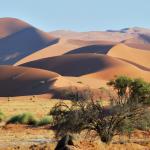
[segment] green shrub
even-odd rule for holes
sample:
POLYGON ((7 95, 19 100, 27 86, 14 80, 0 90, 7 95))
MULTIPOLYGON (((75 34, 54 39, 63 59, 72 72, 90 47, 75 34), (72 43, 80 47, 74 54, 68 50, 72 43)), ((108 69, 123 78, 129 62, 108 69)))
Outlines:
POLYGON ((8 124, 11 123, 13 124, 21 122, 20 121, 20 119, 21 115, 14 115, 16 116, 12 116, 7 122, 8 124))
POLYGON ((9 119, 7 123, 9 124, 10 123, 15 124, 19 123, 22 124, 33 125, 37 125, 38 122, 36 118, 35 120, 35 118, 32 114, 28 113, 22 113, 24 114, 16 115, 14 116, 9 119))
POLYGON ((0 113, 0 122, 1 122, 5 119, 5 115, 1 112, 0 113))
POLYGON ((41 126, 50 124, 54 121, 53 120, 52 116, 46 116, 42 118, 41 118, 39 122, 38 121, 38 126, 41 126))
POLYGON ((108 85, 112 86, 116 91, 118 96, 121 97, 126 97, 130 98, 131 101, 134 100, 134 102, 146 104, 150 104, 150 83, 146 82, 142 79, 132 79, 126 76, 120 76, 115 79, 108 82, 108 85))

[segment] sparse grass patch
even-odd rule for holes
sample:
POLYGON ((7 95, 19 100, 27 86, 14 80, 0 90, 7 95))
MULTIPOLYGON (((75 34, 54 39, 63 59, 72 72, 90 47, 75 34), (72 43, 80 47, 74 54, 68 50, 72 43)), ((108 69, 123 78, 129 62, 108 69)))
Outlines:
POLYGON ((30 113, 24 113, 22 114, 16 115, 10 118, 7 122, 7 124, 11 124, 9 123, 15 124, 19 123, 22 124, 33 125, 37 125, 38 124, 38 120, 30 113))
POLYGON ((42 118, 41 118, 38 123, 38 126, 41 126, 51 124, 53 121, 53 117, 51 116, 46 116, 42 118))
POLYGON ((43 118, 39 119, 35 118, 31 113, 25 113, 17 115, 11 117, 7 122, 7 124, 24 124, 28 125, 41 126, 47 125, 52 123, 53 121, 53 117, 51 116, 44 116, 43 118))
POLYGON ((4 112, 3 114, 0 110, 0 122, 2 122, 5 118, 4 112))

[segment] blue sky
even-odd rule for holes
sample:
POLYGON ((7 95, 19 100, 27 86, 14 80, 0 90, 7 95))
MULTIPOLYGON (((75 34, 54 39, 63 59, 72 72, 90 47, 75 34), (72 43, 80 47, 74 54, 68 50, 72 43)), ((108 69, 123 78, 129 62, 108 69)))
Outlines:
POLYGON ((0 0, 0 17, 13 17, 21 19, 33 25, 46 31, 50 31, 59 29, 63 29, 81 31, 90 31, 112 29, 119 29, 129 27, 134 27, 134 26, 150 28, 150 0, 0 0))

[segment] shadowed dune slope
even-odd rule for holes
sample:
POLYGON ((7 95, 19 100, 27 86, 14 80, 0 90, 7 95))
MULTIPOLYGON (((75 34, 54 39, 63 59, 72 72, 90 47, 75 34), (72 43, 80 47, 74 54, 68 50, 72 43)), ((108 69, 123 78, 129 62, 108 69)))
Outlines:
POLYGON ((21 65, 24 66, 25 66, 37 68, 41 68, 47 70, 54 70, 60 74, 64 76, 79 76, 87 74, 96 72, 112 66, 117 65, 117 63, 111 59, 109 61, 109 56, 102 55, 98 54, 92 54, 88 53, 90 54, 75 54, 65 55, 53 57, 43 59, 31 62, 24 64, 21 65))
POLYGON ((93 53, 106 54, 113 46, 117 44, 118 43, 113 42, 103 41, 92 41, 76 40, 69 40, 67 41, 73 44, 80 45, 80 47, 76 49, 70 51, 64 54, 73 54, 88 53, 93 53))
POLYGON ((24 57, 36 51, 46 47, 52 44, 57 43, 58 39, 55 38, 49 35, 49 34, 37 29, 30 25, 20 20, 11 18, 4 18, 0 19, 0 31, 1 35, 0 42, 0 64, 3 65, 9 64, 13 64, 24 57))
POLYGON ((1 65, 0 68, 0 74, 1 72, 0 79, 0 96, 23 96, 28 95, 43 94, 49 91, 51 87, 59 75, 56 73, 44 70, 31 68, 23 67, 18 67, 3 65, 1 65))
POLYGON ((69 41, 65 39, 61 39, 58 41, 59 42, 55 44, 47 47, 36 52, 20 60, 14 64, 15 66, 19 65, 32 61, 41 59, 45 58, 50 57, 61 55, 67 52, 80 47, 79 45, 72 44, 68 42, 69 41))
POLYGON ((127 62, 131 63, 140 68, 144 70, 149 70, 150 72, 150 52, 145 50, 138 49, 129 47, 123 44, 119 44, 115 46, 111 49, 109 51, 107 54, 108 55, 114 57, 120 58, 127 61, 127 62))
POLYGON ((128 75, 132 77, 142 77, 146 80, 150 80, 150 73, 142 70, 133 65, 118 59, 108 56, 100 54, 94 54, 88 53, 90 54, 73 54, 60 56, 49 58, 47 58, 31 62, 23 64, 21 65, 24 66, 38 68, 49 70, 59 73, 60 75, 67 76, 87 76, 96 78, 101 79, 108 80, 112 78, 116 75, 128 75))
POLYGON ((59 40, 59 42, 53 45, 47 47, 32 54, 22 59, 15 63, 15 66, 19 65, 32 61, 41 59, 50 57, 57 56, 65 54, 72 54, 89 53, 100 53, 104 54, 108 52, 109 48, 110 50, 114 44, 115 43, 110 42, 100 41, 91 41, 73 40, 68 40, 63 38, 59 40))

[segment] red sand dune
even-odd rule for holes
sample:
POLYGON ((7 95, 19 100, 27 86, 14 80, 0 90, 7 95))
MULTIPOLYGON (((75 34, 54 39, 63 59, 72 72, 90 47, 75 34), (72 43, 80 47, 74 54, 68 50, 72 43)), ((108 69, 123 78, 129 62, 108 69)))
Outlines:
POLYGON ((30 27, 31 25, 28 24, 15 18, 0 18, 0 39, 6 37, 10 35, 26 28, 30 27))
POLYGON ((24 58, 20 60, 14 64, 15 66, 26 63, 27 62, 28 62, 44 58, 55 56, 61 55, 73 49, 80 47, 80 46, 69 43, 66 39, 61 39, 58 41, 59 42, 55 44, 47 47, 43 49, 31 54, 32 55, 27 56, 24 58))
POLYGON ((146 80, 150 81, 150 72, 146 71, 144 71, 133 65, 124 61, 108 56, 100 54, 94 54, 88 53, 90 54, 79 54, 65 55, 49 58, 47 58, 30 62, 21 65, 24 66, 38 68, 49 70, 59 73, 60 75, 67 76, 83 76, 92 77, 104 80, 108 80, 113 78, 116 75, 127 75, 131 77, 141 77, 145 79, 146 80))
POLYGON ((18 67, 3 65, 1 65, 0 68, 0 96, 21 96, 30 95, 43 94, 49 91, 50 91, 50 89, 59 76, 57 73, 52 72, 44 70, 31 68, 23 67, 18 67))
POLYGON ((31 68, 25 67, 19 67, 13 66, 1 65, 0 68, 1 75, 0 76, 0 97, 20 96, 37 95, 35 96, 44 97, 51 98, 51 97, 55 98, 57 97, 58 98, 60 94, 64 89, 76 86, 76 87, 81 88, 89 87, 94 88, 98 88, 102 86, 107 86, 105 85, 106 81, 100 81, 95 79, 87 78, 64 77, 63 77, 58 74, 53 72, 40 69, 31 68), (77 82, 79 81, 83 83, 82 84, 77 82), (93 85, 93 81, 95 82, 93 85))
POLYGON ((12 18, 0 18, 0 60, 0 64, 3 65, 9 64, 13 64, 24 57, 36 51, 46 47, 57 42, 59 40, 53 37, 49 34, 37 29, 30 25, 20 20, 12 18))
POLYGON ((1 71, 0 80, 0 96, 14 96, 37 95, 53 93, 57 88, 57 90, 71 86, 77 86, 82 87, 86 85, 94 88, 98 88, 117 75, 127 75, 134 78, 139 77, 143 78, 148 81, 150 81, 150 52, 147 50, 150 49, 150 30, 139 28, 131 28, 123 29, 118 31, 90 32, 55 31, 50 33, 44 32, 20 20, 12 18, 0 18, 0 73, 1 71), (8 66, 5 64, 10 64, 15 66, 8 66), (130 48, 132 47, 138 47, 136 48, 130 48), (143 49, 136 49, 141 48, 143 49))
POLYGON ((109 50, 113 47, 115 43, 103 41, 91 41, 73 40, 69 40, 62 38, 61 38, 58 43, 55 44, 47 47, 32 54, 20 60, 14 64, 15 66, 19 65, 32 61, 41 59, 50 57, 57 56, 65 54, 72 54, 89 53, 100 53, 104 54, 108 52, 108 50, 109 50))
POLYGON ((119 44, 115 46, 111 49, 109 51, 107 54, 108 56, 117 57, 115 58, 120 58, 132 64, 133 64, 138 67, 144 70, 149 70, 150 72, 150 52, 145 50, 138 49, 129 47, 123 44, 119 44))

